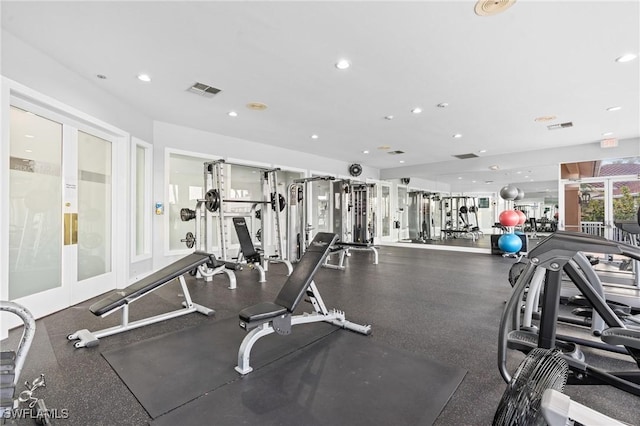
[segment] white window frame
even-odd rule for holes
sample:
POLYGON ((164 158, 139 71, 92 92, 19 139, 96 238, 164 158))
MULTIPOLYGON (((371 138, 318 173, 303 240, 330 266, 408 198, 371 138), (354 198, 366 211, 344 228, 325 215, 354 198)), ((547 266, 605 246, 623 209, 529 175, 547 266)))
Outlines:
POLYGON ((133 263, 152 258, 152 230, 153 208, 152 194, 153 188, 153 146, 135 137, 131 137, 131 144, 130 159, 131 163, 131 185, 130 189, 131 195, 131 263, 133 263), (137 229, 137 219, 138 215, 137 206, 137 199, 143 197, 143 229, 142 242, 143 250, 141 254, 137 254, 137 229), (144 167, 144 185, 143 194, 138 194, 138 189, 137 178, 138 174, 137 166, 138 154, 137 150, 140 146, 145 152, 144 167))
POLYGON ((202 169, 203 183, 204 185, 204 161, 213 161, 222 159, 223 157, 199 152, 176 149, 165 147, 164 170, 164 198, 163 202, 164 210, 163 218, 164 238, 163 248, 164 256, 169 256, 186 255, 192 253, 193 249, 186 248, 178 250, 170 250, 170 223, 168 211, 168 202, 170 199, 170 159, 172 154, 201 158, 203 161, 202 169))

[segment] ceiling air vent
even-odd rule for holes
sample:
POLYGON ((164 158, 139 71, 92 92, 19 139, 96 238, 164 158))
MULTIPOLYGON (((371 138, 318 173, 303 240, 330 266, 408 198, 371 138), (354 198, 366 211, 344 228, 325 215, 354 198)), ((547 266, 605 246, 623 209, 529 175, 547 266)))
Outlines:
POLYGON ((404 151, 398 150, 394 150, 396 151, 389 151, 388 154, 395 155, 404 154, 404 151))
POLYGON ((569 128, 573 126, 573 123, 571 122, 567 122, 563 123, 555 124, 547 126, 548 130, 554 130, 558 129, 569 128))
POLYGON ((465 159, 476 158, 479 156, 473 153, 467 153, 469 154, 452 155, 455 157, 459 159, 465 159))
POLYGON ((188 91, 198 94, 202 96, 212 97, 222 90, 205 84, 196 82, 195 84, 188 89, 188 91))

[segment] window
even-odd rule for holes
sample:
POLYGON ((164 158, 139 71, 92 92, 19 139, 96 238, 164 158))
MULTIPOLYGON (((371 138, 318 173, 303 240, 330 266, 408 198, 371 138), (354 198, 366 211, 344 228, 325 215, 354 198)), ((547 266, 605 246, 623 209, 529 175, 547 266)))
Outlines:
POLYGON ((132 175, 131 198, 132 214, 131 218, 132 236, 131 257, 133 262, 145 259, 151 257, 152 213, 152 146, 136 138, 132 138, 131 149, 131 177, 132 175))
MULTIPOLYGON (((204 198, 204 163, 216 159, 203 154, 191 153, 167 149, 165 158, 166 184, 167 191, 164 214, 166 218, 165 222, 168 226, 166 234, 168 242, 165 247, 170 252, 186 252, 191 251, 182 240, 185 239, 185 235, 190 232, 196 235, 195 221, 182 221, 180 213, 181 209, 186 208, 193 210, 196 208, 197 200, 204 198)), ((212 230, 212 241, 218 241, 218 227, 214 226, 212 230)))

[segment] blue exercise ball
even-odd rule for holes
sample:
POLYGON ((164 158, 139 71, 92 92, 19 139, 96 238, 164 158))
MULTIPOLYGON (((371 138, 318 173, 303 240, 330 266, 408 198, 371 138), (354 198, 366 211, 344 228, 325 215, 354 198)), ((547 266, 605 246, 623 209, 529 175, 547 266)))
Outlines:
POLYGON ((509 234, 502 234, 498 240, 498 245, 499 249, 506 253, 515 253, 519 252, 522 247, 522 242, 521 238, 517 235, 509 233, 509 234))

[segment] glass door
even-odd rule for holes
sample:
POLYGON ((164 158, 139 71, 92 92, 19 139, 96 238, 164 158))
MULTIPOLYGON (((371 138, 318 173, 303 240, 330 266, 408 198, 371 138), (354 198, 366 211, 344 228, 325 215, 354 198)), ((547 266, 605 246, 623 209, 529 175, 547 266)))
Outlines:
POLYGON ((565 182, 563 194, 563 219, 561 223, 565 230, 576 231, 598 236, 617 241, 624 241, 627 237, 622 228, 625 222, 637 220, 637 212, 639 201, 640 180, 636 177, 619 177, 617 178, 596 178, 565 182))
POLYGON ((26 305, 38 318, 112 289, 114 285, 112 262, 112 143, 107 136, 96 130, 72 125, 63 117, 17 99, 10 109, 9 229, 9 298, 26 305))
POLYGON ((638 209, 640 205, 640 179, 623 179, 613 179, 609 181, 612 205, 611 212, 611 236, 608 238, 618 241, 629 243, 638 246, 637 235, 633 233, 637 230, 636 226, 640 223, 638 217, 638 209))

